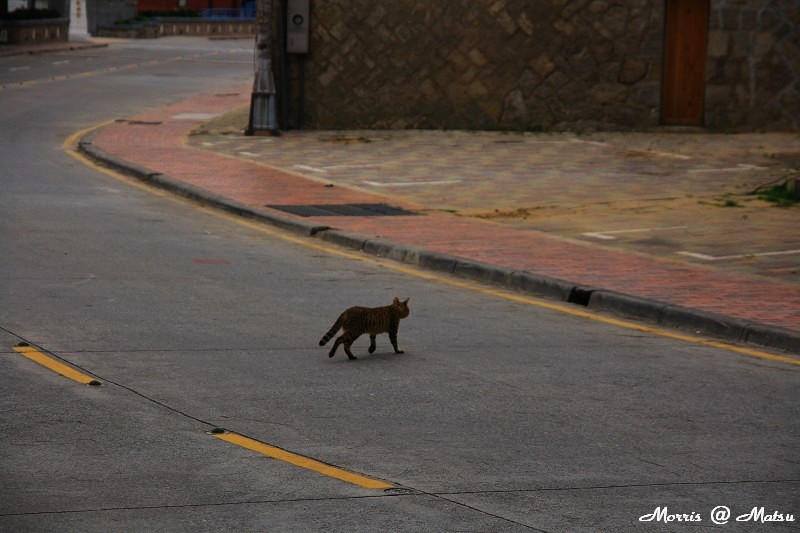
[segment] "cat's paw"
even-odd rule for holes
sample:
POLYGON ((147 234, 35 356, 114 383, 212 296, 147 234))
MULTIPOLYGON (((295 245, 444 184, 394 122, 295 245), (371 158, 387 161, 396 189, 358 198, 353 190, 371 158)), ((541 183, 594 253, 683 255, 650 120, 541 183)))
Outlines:
POLYGON ((406 353, 403 351, 405 350, 395 350, 395 353, 400 354, 406 353))
POLYGON ((376 348, 375 346, 371 346, 368 348, 368 352, 371 354, 375 352, 376 348))

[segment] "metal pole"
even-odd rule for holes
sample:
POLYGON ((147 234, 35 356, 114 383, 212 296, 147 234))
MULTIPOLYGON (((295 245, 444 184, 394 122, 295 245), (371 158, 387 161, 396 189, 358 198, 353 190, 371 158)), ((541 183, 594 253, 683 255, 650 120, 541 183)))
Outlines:
POLYGON ((289 86, 287 62, 287 16, 288 0, 280 0, 279 21, 280 35, 279 40, 280 44, 279 71, 279 75, 281 83, 281 88, 279 92, 280 116, 280 121, 279 126, 285 130, 289 130, 289 108, 288 104, 289 94, 289 86))
POLYGON ((251 100, 250 121, 246 134, 253 135, 259 132, 266 132, 274 135, 278 135, 275 104, 275 86, 272 68, 272 20, 273 4, 272 0, 257 0, 256 24, 257 28, 256 41, 256 71, 251 100))

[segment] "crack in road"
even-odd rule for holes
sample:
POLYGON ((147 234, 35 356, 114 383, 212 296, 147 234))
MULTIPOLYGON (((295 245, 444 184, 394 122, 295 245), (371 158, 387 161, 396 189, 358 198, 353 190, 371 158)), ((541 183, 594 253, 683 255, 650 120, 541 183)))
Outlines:
MULTIPOLYGON (((800 479, 784 479, 782 480, 742 480, 619 484, 565 487, 543 487, 527 489, 505 489, 462 491, 425 491, 406 485, 395 484, 398 489, 409 491, 405 493, 389 493, 355 496, 304 498, 294 498, 251 500, 239 502, 222 502, 199 504, 188 504, 149 506, 115 507, 88 509, 43 511, 16 513, 0 513, 0 517, 27 516, 53 514, 82 513, 121 511, 196 508, 222 506, 268 504, 321 501, 337 501, 365 499, 424 496, 445 501, 495 519, 501 520, 534 531, 546 531, 487 511, 466 503, 457 501, 454 497, 465 495, 518 494, 539 492, 603 490, 683 486, 705 486, 714 485, 800 483, 800 479)), ((56 358, 79 369, 96 376, 107 384, 113 385, 183 417, 213 428, 215 424, 171 406, 164 402, 149 396, 121 383, 97 374, 74 363, 62 356, 40 347, 7 329, 0 326, 0 330, 41 349, 56 358)))
MULTIPOLYGON (((18 513, 0 514, 0 517, 69 513, 94 512, 125 510, 143 510, 202 507, 228 505, 238 505, 264 503, 280 503, 296 501, 310 501, 343 500, 365 498, 381 498, 418 495, 423 495, 446 501, 452 504, 460 506, 490 517, 505 521, 535 531, 544 531, 527 525, 480 509, 470 505, 447 498, 448 493, 430 493, 410 487, 402 487, 414 491, 410 494, 389 494, 343 497, 287 499, 206 504, 193 504, 179 505, 104 508, 81 510, 46 511, 27 513, 18 513)), ((98 375, 91 371, 80 366, 57 354, 45 349, 26 339, 0 326, 0 330, 5 331, 23 341, 44 351, 60 360, 97 377, 105 383, 116 386, 172 412, 189 419, 214 428, 214 424, 180 410, 127 386, 103 376, 98 375)))
POLYGON ((14 513, 0 513, 0 517, 11 517, 45 515, 92 513, 123 511, 138 511, 205 508, 212 507, 255 505, 291 503, 361 500, 393 498, 409 498, 425 496, 440 499, 469 509, 487 516, 495 518, 535 531, 547 531, 485 511, 473 506, 448 498, 453 496, 470 495, 528 493, 558 491, 602 490, 634 488, 644 488, 678 486, 700 486, 741 484, 800 483, 800 479, 786 479, 784 480, 750 480, 654 483, 602 485, 579 487, 544 487, 532 489, 508 489, 442 492, 427 492, 408 487, 402 487, 412 492, 404 493, 387 493, 372 495, 266 499, 226 502, 215 502, 195 504, 183 504, 148 506, 125 506, 42 511, 14 513))
POLYGON ((117 507, 91 508, 84 509, 43 511, 16 513, 0 513, 0 517, 12 517, 46 515, 75 514, 126 511, 143 511, 181 509, 192 509, 214 507, 294 503, 300 503, 334 501, 347 501, 373 499, 398 498, 404 498, 426 496, 444 500, 448 502, 471 510, 487 516, 501 520, 535 531, 546 533, 546 531, 480 509, 442 496, 436 493, 418 492, 406 494, 389 494, 333 497, 267 499, 261 500, 252 500, 237 502, 221 502, 198 504, 178 504, 174 505, 117 507))
POLYGON ((716 481, 678 482, 640 483, 604 485, 564 487, 544 487, 529 489, 496 489, 472 491, 439 492, 431 493, 433 495, 445 495, 449 496, 464 495, 497 494, 540 492, 574 491, 589 490, 605 490, 635 488, 648 488, 682 486, 700 486, 723 485, 756 484, 761 484, 800 483, 800 479, 780 479, 778 480, 738 480, 716 481))
POLYGON ((150 510, 183 509, 211 507, 267 504, 282 503, 329 501, 339 501, 365 499, 388 498, 418 496, 422 494, 381 494, 377 495, 316 497, 302 498, 287 498, 223 502, 215 502, 195 504, 183 504, 148 506, 129 506, 107 507, 66 510, 39 511, 15 513, 0 513, 0 517, 29 516, 55 514, 71 514, 104 512, 150 510))

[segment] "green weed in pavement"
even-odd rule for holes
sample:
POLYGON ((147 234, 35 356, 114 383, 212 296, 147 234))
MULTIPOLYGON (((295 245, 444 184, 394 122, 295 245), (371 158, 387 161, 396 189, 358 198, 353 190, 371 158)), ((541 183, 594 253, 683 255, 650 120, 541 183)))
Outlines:
POLYGON ((789 185, 789 180, 788 182, 773 186, 758 193, 759 198, 773 203, 778 207, 790 207, 797 204, 800 204, 800 189, 796 188, 796 186, 792 189, 789 185))

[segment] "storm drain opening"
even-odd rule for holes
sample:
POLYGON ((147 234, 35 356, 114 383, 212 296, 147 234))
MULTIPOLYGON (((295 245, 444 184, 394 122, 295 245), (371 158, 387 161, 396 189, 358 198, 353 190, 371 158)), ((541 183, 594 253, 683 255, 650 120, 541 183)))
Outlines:
POLYGON ((418 214, 402 208, 380 203, 373 204, 325 204, 303 205, 265 205, 265 207, 278 210, 302 217, 333 216, 412 216, 418 214))
POLYGON ((572 288, 568 297, 567 302, 583 306, 588 306, 590 301, 591 296, 594 291, 594 289, 583 287, 576 287, 578 286, 572 288))

